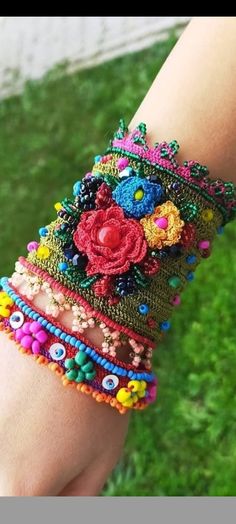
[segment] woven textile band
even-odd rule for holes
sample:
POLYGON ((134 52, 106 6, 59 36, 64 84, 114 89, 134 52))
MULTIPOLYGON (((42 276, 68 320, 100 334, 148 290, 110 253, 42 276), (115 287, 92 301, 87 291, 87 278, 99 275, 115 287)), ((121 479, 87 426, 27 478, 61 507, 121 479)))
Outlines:
POLYGON ((142 123, 130 134, 122 120, 120 126, 104 156, 96 156, 93 169, 74 185, 72 196, 55 205, 57 212, 56 220, 40 229, 40 241, 31 241, 28 245, 28 256, 19 258, 15 272, 10 280, 2 279, 2 304, 0 295, 0 319, 2 314, 2 326, 22 346, 22 340, 28 336, 28 353, 39 355, 62 375, 64 382, 75 386, 82 391, 93 394, 100 401, 106 401, 123 413, 129 408, 141 409, 155 399, 156 380, 151 371, 152 350, 170 327, 170 319, 173 309, 180 304, 180 295, 187 283, 194 279, 194 272, 200 261, 210 255, 215 234, 221 233, 224 225, 234 218, 236 210, 235 188, 233 183, 210 179, 206 167, 192 161, 179 165, 176 160, 177 142, 156 144, 154 148, 148 148, 146 141, 146 127, 142 123), (47 293, 48 301, 45 317, 31 302, 36 294, 43 290, 47 293), (97 325, 103 332, 103 342, 98 348, 88 343, 88 330, 97 325), (53 319, 66 310, 74 311, 71 330, 67 331, 53 319), (58 349, 61 359, 57 358, 55 351, 57 337, 60 342, 58 349), (119 350, 126 347, 127 357, 123 359, 119 350), (47 334, 41 335, 45 342, 38 341, 37 334, 43 331, 47 334), (16 324, 17 313, 20 318, 21 327, 16 324))

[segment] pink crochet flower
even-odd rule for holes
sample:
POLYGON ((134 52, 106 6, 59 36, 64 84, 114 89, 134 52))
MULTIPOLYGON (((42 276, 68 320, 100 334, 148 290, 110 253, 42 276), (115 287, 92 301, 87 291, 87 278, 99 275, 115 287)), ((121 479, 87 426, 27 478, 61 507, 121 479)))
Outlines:
POLYGON ((73 236, 75 244, 78 250, 86 254, 89 260, 86 269, 88 275, 93 275, 97 273, 108 275, 119 274, 129 270, 131 263, 139 263, 144 257, 147 250, 147 244, 144 235, 143 229, 137 220, 126 218, 122 209, 117 206, 113 206, 107 209, 102 209, 85 212, 81 215, 81 219, 73 236))
POLYGON ((41 324, 36 321, 31 322, 25 322, 21 328, 17 329, 15 333, 15 337, 16 341, 20 342, 21 346, 26 349, 31 349, 32 353, 39 354, 40 352, 41 345, 47 341, 48 337, 47 333, 43 330, 41 324))

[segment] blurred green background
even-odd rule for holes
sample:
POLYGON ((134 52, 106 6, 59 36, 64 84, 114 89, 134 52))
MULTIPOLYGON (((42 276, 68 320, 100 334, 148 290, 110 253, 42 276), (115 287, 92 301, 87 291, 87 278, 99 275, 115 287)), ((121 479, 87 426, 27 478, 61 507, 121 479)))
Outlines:
MULTIPOLYGON (((230 224, 223 235, 218 237, 212 257, 204 261, 184 294, 181 307, 175 314, 173 328, 156 352, 154 364, 159 377, 159 401, 143 413, 133 414, 128 438, 122 459, 104 489, 104 495, 122 496, 151 495, 183 496, 190 495, 236 495, 236 336, 235 311, 236 253, 233 249, 236 239, 235 224, 230 224)), ((37 229, 55 217, 54 202, 71 195, 73 183, 85 174, 92 164, 94 155, 102 153, 118 123, 120 116, 125 116, 127 123, 141 101, 160 67, 174 45, 176 38, 173 32, 165 42, 161 42, 144 51, 124 56, 92 69, 65 76, 65 66, 57 67, 41 81, 28 83, 22 95, 2 101, 0 107, 0 275, 11 275, 17 255, 26 253, 25 245, 29 240, 37 238, 37 229)))

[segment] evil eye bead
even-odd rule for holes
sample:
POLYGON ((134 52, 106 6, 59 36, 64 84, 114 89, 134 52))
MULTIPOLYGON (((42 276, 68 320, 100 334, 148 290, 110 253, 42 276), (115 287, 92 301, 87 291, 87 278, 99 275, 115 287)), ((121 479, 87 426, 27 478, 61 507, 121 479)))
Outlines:
POLYGON ((118 385, 119 384, 119 380, 117 376, 112 374, 111 374, 104 377, 102 383, 102 387, 107 390, 111 390, 115 389, 118 385))
POLYGON ((12 313, 9 319, 10 326, 14 329, 18 329, 19 328, 23 325, 24 321, 24 316, 22 312, 20 311, 14 311, 16 312, 12 313))
POLYGON ((64 358, 66 355, 66 350, 62 343, 55 343, 53 344, 52 344, 49 350, 50 355, 52 359, 58 361, 64 359, 64 358))

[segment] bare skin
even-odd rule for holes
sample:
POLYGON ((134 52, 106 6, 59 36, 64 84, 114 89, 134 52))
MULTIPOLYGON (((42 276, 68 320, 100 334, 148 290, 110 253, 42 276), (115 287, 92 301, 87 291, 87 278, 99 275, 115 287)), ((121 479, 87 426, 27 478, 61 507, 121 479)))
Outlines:
MULTIPOLYGON (((105 404, 99 404, 89 397, 72 389, 63 388, 59 379, 46 368, 36 365, 32 359, 19 354, 13 341, 9 340, 4 333, 0 333, 0 343, 2 354, 0 384, 0 445, 1 453, 0 476, 0 495, 98 495, 119 458, 127 432, 129 416, 120 414, 105 404)), ((197 18, 191 22, 167 60, 130 124, 130 129, 143 120, 148 126, 150 145, 158 140, 177 139, 181 145, 180 159, 193 158, 209 166, 212 176, 236 181, 236 107, 235 100, 236 60, 236 18, 197 18)), ((99 337, 95 330, 92 336, 99 337)))

